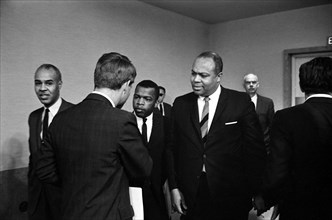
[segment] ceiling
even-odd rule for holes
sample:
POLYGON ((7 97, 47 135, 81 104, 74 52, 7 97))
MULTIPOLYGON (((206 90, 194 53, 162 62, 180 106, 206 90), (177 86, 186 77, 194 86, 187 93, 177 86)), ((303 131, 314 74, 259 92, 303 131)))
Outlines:
POLYGON ((240 19, 273 13, 290 10, 326 4, 332 4, 332 0, 139 0, 141 1, 154 6, 180 14, 209 24, 214 24, 227 21, 240 19))

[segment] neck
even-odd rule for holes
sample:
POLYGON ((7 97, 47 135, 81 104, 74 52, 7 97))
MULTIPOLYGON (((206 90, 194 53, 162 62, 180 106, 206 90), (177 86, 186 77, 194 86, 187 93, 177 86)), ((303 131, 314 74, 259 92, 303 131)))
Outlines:
POLYGON ((114 90, 107 88, 95 88, 94 90, 102 93, 109 97, 114 103, 115 107, 119 104, 121 91, 119 90, 114 90))

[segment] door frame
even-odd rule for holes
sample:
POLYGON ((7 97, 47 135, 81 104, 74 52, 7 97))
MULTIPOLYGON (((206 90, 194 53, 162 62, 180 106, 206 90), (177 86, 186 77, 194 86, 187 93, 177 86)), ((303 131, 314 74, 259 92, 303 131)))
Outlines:
POLYGON ((304 48, 292 49, 288 49, 284 50, 283 55, 283 68, 284 66, 283 75, 283 95, 283 107, 286 108, 291 106, 292 102, 292 57, 295 55, 306 55, 319 53, 323 53, 332 52, 332 46, 326 46, 322 47, 312 47, 304 48))

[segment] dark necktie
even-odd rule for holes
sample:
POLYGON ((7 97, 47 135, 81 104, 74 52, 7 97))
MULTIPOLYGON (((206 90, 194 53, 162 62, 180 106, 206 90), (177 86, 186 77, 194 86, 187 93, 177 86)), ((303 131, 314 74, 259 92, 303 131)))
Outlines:
POLYGON ((163 114, 163 106, 161 102, 160 104, 160 110, 162 116, 163 114))
POLYGON ((147 139, 148 141, 147 136, 147 127, 146 123, 147 119, 145 118, 143 118, 142 130, 142 134, 143 142, 145 145, 146 147, 148 142, 147 139))
POLYGON ((205 143, 207 139, 208 130, 208 126, 209 110, 209 102, 210 98, 209 97, 205 97, 204 99, 205 103, 203 109, 202 115, 202 119, 200 123, 201 133, 204 144, 205 143))
POLYGON ((46 107, 43 120, 42 135, 42 139, 44 140, 47 134, 48 128, 49 113, 49 109, 47 108, 46 107))

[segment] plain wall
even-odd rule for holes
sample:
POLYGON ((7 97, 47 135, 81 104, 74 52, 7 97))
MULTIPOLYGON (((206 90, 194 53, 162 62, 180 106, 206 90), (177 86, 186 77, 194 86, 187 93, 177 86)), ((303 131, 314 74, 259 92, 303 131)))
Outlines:
POLYGON ((220 53, 224 62, 224 68, 223 85, 238 90, 244 91, 242 84, 243 82, 243 76, 247 73, 252 72, 258 75, 260 83, 258 93, 273 99, 276 110, 284 108, 283 103, 283 51, 289 49, 326 46, 328 36, 332 36, 332 4, 295 10, 255 17, 222 23, 210 26, 210 47, 220 53))
MULTIPOLYGON (((189 77, 193 58, 206 48, 208 44, 208 26, 198 21, 136 1, 123 2, 83 1, 1 1, 1 136, 0 171, 4 170, 28 166, 28 117, 31 111, 42 107, 34 92, 34 73, 38 66, 44 63, 51 63, 57 66, 63 74, 63 83, 61 94, 63 98, 77 104, 93 90, 93 74, 96 63, 100 56, 106 52, 117 51, 129 57, 137 68, 138 75, 135 84, 144 79, 151 79, 167 88, 166 101, 172 103, 176 96, 190 91, 189 77)), ((132 93, 123 109, 132 111, 132 93)))

